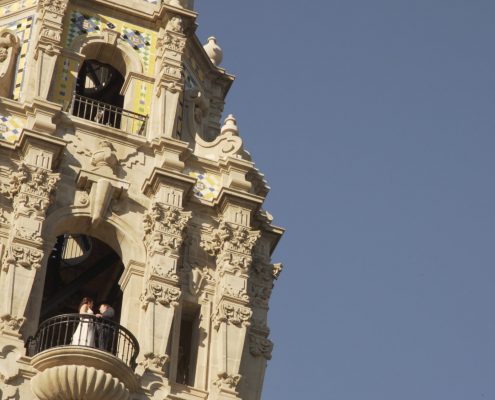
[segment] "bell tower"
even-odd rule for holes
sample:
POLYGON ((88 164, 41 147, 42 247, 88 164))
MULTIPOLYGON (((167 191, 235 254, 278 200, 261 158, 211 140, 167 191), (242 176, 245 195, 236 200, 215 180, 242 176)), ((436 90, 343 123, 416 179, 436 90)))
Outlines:
POLYGON ((115 400, 260 400, 266 365, 272 351, 268 325, 268 304, 274 283, 283 268, 270 257, 283 233, 262 206, 269 187, 244 147, 234 115, 222 119, 226 96, 235 78, 221 67, 223 53, 213 36, 203 45, 196 35, 195 0, 0 0, 0 400, 110 399, 115 400), (112 316, 102 312, 110 306, 112 316))

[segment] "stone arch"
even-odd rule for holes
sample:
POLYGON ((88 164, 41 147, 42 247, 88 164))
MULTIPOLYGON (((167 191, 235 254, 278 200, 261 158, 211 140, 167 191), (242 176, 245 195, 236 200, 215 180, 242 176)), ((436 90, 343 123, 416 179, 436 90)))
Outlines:
POLYGON ((126 42, 118 38, 119 35, 106 32, 107 34, 90 36, 81 36, 75 39, 72 44, 71 49, 76 52, 80 53, 86 59, 93 58, 111 65, 117 69, 126 78, 130 72, 143 74, 143 64, 137 52, 126 42))
POLYGON ((86 234, 94 237, 104 242, 114 250, 120 256, 125 267, 132 261, 145 262, 146 258, 146 251, 142 239, 143 235, 142 232, 137 232, 134 227, 129 225, 117 216, 113 215, 100 223, 97 228, 92 225, 91 220, 91 216, 89 211, 77 211, 70 207, 66 207, 57 210, 51 214, 46 218, 43 230, 43 237, 46 242, 53 243, 59 235, 66 233, 73 233, 86 234))
MULTIPOLYGON (((120 35, 111 31, 104 31, 102 35, 93 35, 89 36, 85 35, 80 36, 72 42, 71 49, 82 56, 79 63, 79 68, 81 67, 84 60, 89 60, 93 59, 112 66, 124 77, 124 104, 123 108, 133 111, 133 106, 137 90, 131 82, 128 82, 133 74, 143 74, 144 70, 143 63, 138 53, 125 41, 120 39, 120 35)), ((80 69, 72 71, 77 75, 80 69)))
MULTIPOLYGON (((42 299, 45 283, 45 277, 49 255, 53 249, 58 236, 67 233, 88 235, 100 240, 109 246, 120 258, 124 267, 123 277, 137 267, 145 265, 147 255, 143 240, 143 234, 118 217, 114 215, 100 222, 97 228, 92 225, 89 210, 76 209, 73 205, 57 209, 47 217, 43 226, 42 236, 45 243, 45 255, 43 267, 39 270, 31 291, 24 329, 26 336, 33 335, 38 328, 42 299)), ((127 310, 122 310, 121 321, 125 325, 132 321, 132 317, 138 310, 127 307, 127 310)), ((129 298, 136 295, 132 293, 124 291, 124 302, 129 302, 129 298)))

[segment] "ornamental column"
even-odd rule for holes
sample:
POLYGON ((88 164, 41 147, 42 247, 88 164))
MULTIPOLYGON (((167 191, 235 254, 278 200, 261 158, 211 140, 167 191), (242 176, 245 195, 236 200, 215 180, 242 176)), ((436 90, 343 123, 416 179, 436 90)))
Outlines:
POLYGON ((204 239, 201 245, 205 251, 216 258, 216 293, 214 303, 212 341, 214 345, 210 378, 210 387, 212 391, 213 399, 226 399, 239 398, 238 386, 242 378, 240 371, 242 357, 245 345, 248 329, 251 324, 252 311, 250 307, 250 299, 248 291, 249 283, 249 270, 253 260, 252 255, 253 249, 260 236, 260 232, 251 228, 251 217, 253 212, 258 206, 258 200, 255 196, 243 195, 244 199, 239 199, 224 193, 221 208, 222 213, 217 228, 213 229, 204 239))
MULTIPOLYGON (((33 285, 35 278, 44 279, 45 244, 42 235, 42 230, 48 208, 52 202, 59 177, 52 169, 65 143, 58 143, 54 140, 50 143, 40 140, 34 132, 25 132, 21 148, 22 160, 17 167, 16 171, 11 173, 8 181, 1 186, 0 192, 7 200, 9 207, 2 211, 3 218, 9 225, 8 239, 5 243, 0 270, 0 334, 14 338, 22 338, 19 332, 25 321, 29 306, 34 310, 30 313, 36 316, 41 302, 41 298, 35 298, 41 293, 32 292, 33 285)), ((37 324, 37 321, 29 320, 30 324, 37 324)))
POLYGON ((184 33, 184 20, 182 16, 175 14, 169 14, 169 18, 164 27, 160 28, 157 44, 157 52, 155 65, 156 70, 155 77, 154 97, 149 121, 150 125, 150 134, 152 139, 163 137, 171 138, 175 137, 180 95, 183 90, 183 70, 184 52, 186 45, 186 37, 184 33))
POLYGON ((26 98, 30 100, 37 97, 44 99, 48 99, 51 83, 53 79, 56 64, 63 47, 61 41, 63 29, 63 21, 67 7, 68 0, 41 0, 39 4, 38 35, 38 39, 35 46, 33 67, 30 69, 31 73, 31 90, 25 90, 26 98))
POLYGON ((142 347, 141 354, 145 357, 141 364, 144 368, 153 372, 163 374, 170 355, 167 352, 172 325, 181 294, 178 270, 178 263, 187 225, 192 213, 184 210, 183 205, 185 197, 194 183, 193 179, 180 173, 169 171, 159 168, 155 168, 150 178, 145 183, 143 192, 150 197, 151 203, 150 207, 144 216, 143 222, 147 252, 143 292, 141 296, 142 314, 140 340, 142 347))

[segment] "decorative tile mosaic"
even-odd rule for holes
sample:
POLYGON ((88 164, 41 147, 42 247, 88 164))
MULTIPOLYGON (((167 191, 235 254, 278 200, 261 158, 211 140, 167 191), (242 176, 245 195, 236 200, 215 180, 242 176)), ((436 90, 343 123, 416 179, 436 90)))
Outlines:
POLYGON ((34 16, 28 16, 1 27, 15 31, 20 40, 21 48, 16 67, 16 76, 14 86, 13 99, 18 100, 24 81, 27 56, 29 49, 31 36, 33 31, 32 28, 34 24, 34 16))
MULTIPOLYGON (((110 29, 120 33, 122 38, 138 53, 143 65, 144 72, 152 75, 154 72, 154 64, 150 61, 155 57, 154 49, 156 45, 156 32, 151 30, 147 30, 115 18, 99 15, 95 15, 89 10, 79 8, 70 10, 70 17, 66 21, 63 42, 68 46, 72 46, 76 38, 82 35, 99 35, 103 29, 110 29)), ((60 104, 66 105, 70 103, 76 80, 79 67, 78 63, 67 59, 57 67, 56 91, 54 100, 60 104)), ((146 82, 137 83, 136 94, 131 111, 146 115, 149 114, 152 94, 152 85, 146 82)))
POLYGON ((127 41, 136 51, 138 51, 143 62, 144 68, 146 71, 149 69, 150 59, 150 55, 151 35, 148 33, 140 32, 139 30, 135 30, 128 27, 123 27, 121 34, 123 39, 127 41))
POLYGON ((0 17, 6 16, 15 12, 18 12, 30 7, 36 5, 38 1, 36 0, 18 0, 12 2, 8 4, 4 4, 0 9, 0 17))
POLYGON ((195 186, 193 188, 193 193, 195 197, 205 200, 209 201, 213 201, 218 197, 221 187, 220 177, 216 175, 204 172, 189 170, 184 171, 190 176, 197 179, 195 186))
POLYGON ((24 126, 25 122, 24 120, 16 116, 10 115, 6 113, 0 113, 0 140, 4 140, 10 142, 15 142, 19 137, 24 126))
POLYGON ((85 34, 89 35, 97 33, 101 31, 101 25, 102 23, 100 18, 96 16, 92 16, 84 14, 79 11, 73 11, 70 16, 70 23, 67 35, 66 42, 66 46, 70 47, 74 39, 79 36, 85 34))

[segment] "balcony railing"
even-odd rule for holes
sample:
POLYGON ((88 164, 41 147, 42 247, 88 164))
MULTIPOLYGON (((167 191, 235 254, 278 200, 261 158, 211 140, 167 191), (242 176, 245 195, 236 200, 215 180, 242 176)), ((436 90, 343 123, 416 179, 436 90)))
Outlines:
POLYGON ((53 317, 41 323, 35 336, 30 338, 27 343, 28 353, 31 357, 46 350, 59 347, 78 346, 93 348, 101 350, 112 354, 121 360, 133 370, 136 366, 136 359, 139 353, 139 345, 137 340, 130 331, 116 323, 109 320, 92 315, 82 314, 65 314, 53 317))
POLYGON ((143 136, 145 132, 148 116, 143 115, 92 99, 76 94, 75 93, 72 105, 72 114, 77 117, 93 121, 99 124, 122 130, 127 133, 143 136))

